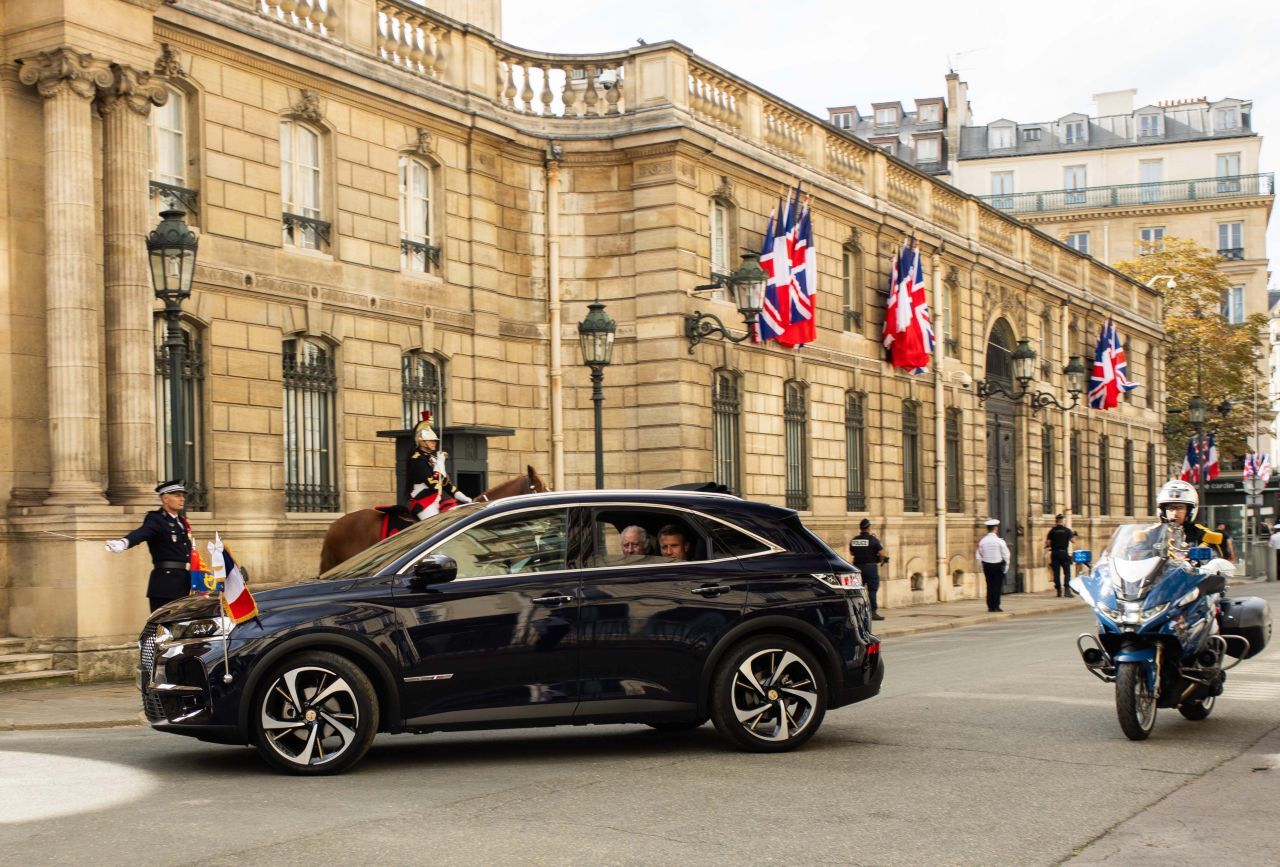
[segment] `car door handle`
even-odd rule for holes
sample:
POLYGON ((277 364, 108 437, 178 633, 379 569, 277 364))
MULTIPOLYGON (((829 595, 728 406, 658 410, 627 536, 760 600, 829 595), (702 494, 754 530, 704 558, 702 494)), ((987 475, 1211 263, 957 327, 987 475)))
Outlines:
POLYGON ((548 595, 550 596, 539 597, 532 600, 535 604, 552 605, 560 605, 574 601, 574 597, 567 595, 548 595))
POLYGON ((692 593, 705 596, 715 596, 730 591, 728 586, 718 585, 706 585, 698 587, 692 589, 692 593))

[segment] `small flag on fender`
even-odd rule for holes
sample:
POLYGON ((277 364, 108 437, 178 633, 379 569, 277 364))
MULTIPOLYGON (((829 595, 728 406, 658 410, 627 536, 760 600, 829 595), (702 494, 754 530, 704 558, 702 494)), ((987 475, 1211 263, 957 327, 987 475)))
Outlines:
POLYGON ((222 604, 225 614, 237 624, 257 616, 259 612, 256 603, 249 590, 239 567, 221 541, 220 534, 216 534, 215 539, 208 546, 215 576, 225 584, 222 596, 222 604))

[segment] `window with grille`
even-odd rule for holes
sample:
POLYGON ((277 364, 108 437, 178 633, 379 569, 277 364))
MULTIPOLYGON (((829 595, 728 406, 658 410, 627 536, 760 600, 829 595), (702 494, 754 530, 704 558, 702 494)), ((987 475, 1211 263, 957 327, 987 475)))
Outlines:
POLYGON ((402 408, 404 429, 413 428, 421 418, 422 410, 431 411, 433 428, 442 436, 445 419, 444 409, 445 397, 443 364, 433 356, 416 350, 402 355, 402 408))
POLYGON ((1083 493, 1083 469, 1081 457, 1082 441, 1080 432, 1072 432, 1070 442, 1070 454, 1069 458, 1071 478, 1070 490, 1072 511, 1078 514, 1082 513, 1084 505, 1083 493))
POLYGON ((401 269, 412 273, 429 274, 438 270, 440 249, 438 241, 433 238, 432 206, 434 189, 432 167, 421 160, 405 157, 401 157, 399 169, 401 231, 401 269))
POLYGON ((285 245, 299 249, 318 250, 328 241, 329 224, 321 220, 321 142, 319 133, 307 126, 293 121, 282 121, 280 128, 281 194, 283 217, 283 241, 285 245))
POLYGON ((962 464, 963 456, 961 433, 961 412, 957 407, 947 410, 945 425, 946 452, 945 457, 946 467, 946 504, 948 512, 963 512, 963 494, 962 490, 963 468, 962 464))
POLYGON ((718 370, 713 375, 712 407, 713 411, 713 481, 725 486, 735 493, 740 491, 740 456, 739 439, 741 402, 738 377, 730 371, 718 370))
POLYGON ((1135 515, 1134 468, 1134 457, 1133 444, 1132 440, 1126 440, 1124 448, 1124 514, 1129 515, 1135 515))
POLYGON ((1109 437, 1104 435, 1099 438, 1098 453, 1098 468, 1099 472, 1098 481, 1100 514, 1107 515, 1111 514, 1110 493, 1109 437))
POLYGON ((903 405, 903 475, 904 511, 917 512, 921 511, 921 470, 919 404, 913 401, 905 401, 903 405))
POLYGON ((158 471, 161 479, 185 478, 187 491, 186 510, 203 511, 208 509, 208 489, 204 481, 204 375, 203 342, 197 330, 185 322, 181 326, 184 349, 181 377, 181 411, 184 444, 181 470, 173 466, 173 409, 171 395, 169 348, 165 344, 167 333, 167 322, 157 317, 155 331, 155 389, 157 428, 158 471))
POLYGON ((846 393, 845 419, 846 471, 846 498, 848 511, 866 511, 866 478, 867 472, 865 419, 866 421, 866 396, 856 392, 846 393))
POLYGON ((339 509, 339 491, 337 481, 335 410, 337 383, 333 354, 327 346, 306 338, 284 340, 283 353, 285 464, 285 511, 302 512, 333 512, 339 509))
POLYGON ((803 383, 788 381, 784 387, 785 456, 786 466, 786 503, 789 508, 800 510, 809 509, 808 475, 807 396, 803 383))
POLYGON ((1145 514, 1153 514, 1156 508, 1157 488, 1156 444, 1148 442, 1147 449, 1147 471, 1146 504, 1145 514))
POLYGON ((1044 512, 1051 514, 1057 512, 1056 501, 1056 473, 1054 443, 1054 430, 1052 426, 1046 425, 1042 427, 1041 445, 1042 467, 1042 508, 1044 512))

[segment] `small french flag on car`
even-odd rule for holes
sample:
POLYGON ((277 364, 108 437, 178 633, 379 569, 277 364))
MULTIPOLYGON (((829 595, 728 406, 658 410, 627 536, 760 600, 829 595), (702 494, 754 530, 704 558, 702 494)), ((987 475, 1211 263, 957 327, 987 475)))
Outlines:
POLYGON ((222 603, 225 614, 237 624, 257 616, 259 612, 255 601, 247 586, 243 574, 230 553, 221 542, 220 534, 216 534, 215 541, 208 544, 213 572, 219 582, 225 581, 222 603))

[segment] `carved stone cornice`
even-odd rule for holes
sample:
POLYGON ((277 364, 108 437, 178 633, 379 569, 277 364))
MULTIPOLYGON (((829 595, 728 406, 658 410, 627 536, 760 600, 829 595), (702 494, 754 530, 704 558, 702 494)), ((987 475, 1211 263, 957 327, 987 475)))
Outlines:
POLYGON ((110 67, 106 62, 95 59, 91 54, 79 52, 63 47, 40 53, 21 61, 19 79, 23 84, 36 86, 41 96, 47 99, 69 92, 86 99, 91 99, 98 88, 105 88, 111 85, 113 77, 110 67))
POLYGON ((110 85, 100 91, 101 112, 105 115, 119 107, 124 107, 143 117, 148 115, 152 105, 159 106, 166 102, 169 95, 167 89, 161 84, 153 80, 152 73, 134 69, 130 67, 113 64, 111 68, 113 79, 110 85))

